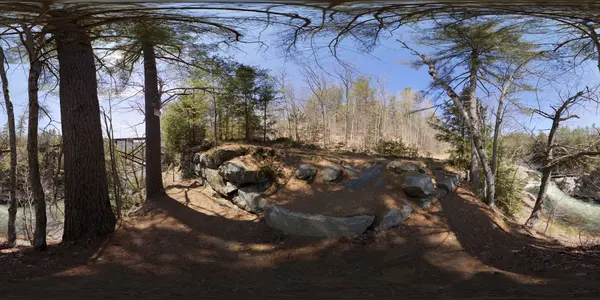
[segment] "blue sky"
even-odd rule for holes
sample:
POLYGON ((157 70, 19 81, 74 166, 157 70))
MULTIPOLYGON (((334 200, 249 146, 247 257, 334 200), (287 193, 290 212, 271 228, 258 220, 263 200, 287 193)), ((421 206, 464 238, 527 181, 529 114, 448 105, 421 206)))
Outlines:
MULTIPOLYGON (((401 48, 395 39, 400 37, 409 42, 409 35, 404 31, 400 30, 396 36, 385 41, 369 54, 362 53, 351 43, 343 43, 338 54, 341 59, 352 64, 363 75, 382 76, 386 78, 388 93, 397 94, 405 88, 411 88, 417 90, 426 89, 430 82, 430 78, 425 67, 416 70, 401 62, 415 59, 406 49, 401 48)), ((239 46, 243 51, 232 49, 225 54, 233 56, 237 61, 247 64, 260 66, 276 72, 285 68, 291 82, 300 90, 304 86, 300 72, 300 67, 297 62, 310 61, 314 62, 314 58, 304 58, 296 57, 296 61, 285 58, 281 50, 272 45, 268 49, 260 48, 258 44, 244 44, 239 46)), ((16 115, 22 114, 27 108, 27 82, 26 73, 20 66, 12 65, 9 71, 9 81, 12 99, 15 105, 16 115)), ((139 113, 125 110, 116 110, 114 116, 115 137, 129 137, 137 135, 143 135, 143 125, 139 125, 143 119, 139 113), (137 128, 133 129, 133 124, 138 124, 137 128)), ((582 109, 577 112, 581 118, 569 122, 568 126, 589 126, 596 122, 597 112, 595 107, 591 107, 586 110, 582 109)), ((537 130, 546 128, 547 122, 538 118, 531 118, 522 116, 512 121, 519 122, 514 128, 524 127, 537 130)), ((49 108, 54 120, 60 120, 60 110, 55 93, 46 97, 40 94, 41 100, 45 106, 49 108)), ((590 63, 581 72, 585 83, 589 85, 600 82, 599 71, 590 63)), ((529 104, 535 103, 537 97, 550 103, 555 99, 554 90, 548 88, 548 91, 533 95, 524 95, 522 101, 529 104)), ((324 49, 319 52, 319 62, 325 71, 332 70, 336 63, 329 52, 324 49)), ((263 41, 268 44, 278 41, 276 37, 266 38, 263 34, 263 41)), ((4 124, 6 120, 4 110, 0 116, 0 124, 4 124)), ((47 126, 48 118, 39 123, 41 128, 47 126)), ((101 98, 101 105, 107 105, 106 100, 101 98)), ((565 84, 569 84, 569 78, 565 78, 565 84)), ((54 125, 60 129, 60 125, 55 123, 54 125)), ((305 50, 309 47, 301 45, 305 50)), ((136 100, 142 101, 140 97, 136 100)))

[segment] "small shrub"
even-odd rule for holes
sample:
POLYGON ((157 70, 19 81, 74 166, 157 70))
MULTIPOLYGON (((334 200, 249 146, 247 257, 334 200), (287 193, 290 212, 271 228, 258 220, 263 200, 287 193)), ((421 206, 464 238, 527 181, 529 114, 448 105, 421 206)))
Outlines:
POLYGON ((283 167, 273 159, 269 158, 262 163, 258 171, 266 175, 269 179, 273 180, 277 178, 281 178, 285 177, 285 174, 283 170, 283 167))
POLYGON ((401 141, 381 141, 376 145, 375 151, 379 154, 386 156, 409 157, 418 157, 418 148, 405 144, 401 141))
POLYGON ((523 206, 522 198, 524 197, 523 191, 526 183, 515 176, 516 168, 504 164, 500 164, 495 179, 495 192, 496 202, 499 208, 508 216, 513 216, 522 210, 523 206))

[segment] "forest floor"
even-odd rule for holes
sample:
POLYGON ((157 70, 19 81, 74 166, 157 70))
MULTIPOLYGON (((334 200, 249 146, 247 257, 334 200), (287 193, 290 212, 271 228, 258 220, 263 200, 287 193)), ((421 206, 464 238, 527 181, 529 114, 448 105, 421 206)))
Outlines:
POLYGON ((248 298, 270 296, 278 297, 373 298, 544 297, 592 297, 600 295, 600 250, 568 248, 552 240, 532 236, 526 229, 487 207, 473 196, 465 184, 427 210, 416 209, 409 219, 397 228, 382 232, 369 231, 359 236, 327 239, 289 236, 269 227, 261 218, 239 209, 222 206, 206 195, 197 181, 169 182, 166 196, 155 199, 144 214, 123 219, 113 235, 76 244, 54 245, 40 253, 29 249, 1 250, 0 255, 0 294, 4 299, 26 297, 32 298, 89 299, 153 298, 160 299, 241 296, 248 298))

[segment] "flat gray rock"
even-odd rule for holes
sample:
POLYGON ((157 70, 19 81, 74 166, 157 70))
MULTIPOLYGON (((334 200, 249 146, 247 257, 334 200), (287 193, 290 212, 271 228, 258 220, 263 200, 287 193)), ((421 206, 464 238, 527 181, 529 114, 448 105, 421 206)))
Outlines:
POLYGON ((391 209, 384 217, 377 227, 375 227, 375 230, 379 231, 383 230, 387 230, 395 227, 399 225, 403 222, 410 216, 413 211, 413 206, 407 203, 400 209, 391 209))
POLYGON ((416 172, 412 172, 406 175, 402 184, 402 188, 407 195, 417 197, 424 198, 434 193, 435 188, 431 179, 428 175, 416 172))
POLYGON ((234 185, 228 182, 225 182, 217 170, 206 168, 205 167, 202 171, 204 178, 213 190, 220 194, 224 196, 228 195, 236 191, 238 188, 234 185))
POLYGON ((334 217, 293 212, 279 206, 266 206, 264 210, 265 221, 268 225, 285 233, 302 236, 331 237, 360 235, 375 221, 373 216, 364 215, 349 217, 334 217))
POLYGON ((295 173, 295 177, 298 179, 307 181, 311 181, 316 176, 317 172, 317 168, 310 164, 301 164, 296 168, 295 173))
POLYGON ((220 175, 226 180, 236 184, 240 184, 259 183, 267 181, 268 179, 264 172, 262 172, 259 170, 248 170, 242 161, 227 161, 222 164, 218 169, 220 175))
POLYGON ((321 176, 324 182, 329 183, 335 182, 336 181, 340 179, 342 175, 342 170, 340 167, 336 166, 327 166, 325 167, 324 167, 321 173, 321 176))
POLYGON ((418 172, 425 173, 425 170, 419 165, 417 163, 400 161, 391 161, 386 167, 386 169, 393 172, 398 174, 402 174, 408 172, 418 172))

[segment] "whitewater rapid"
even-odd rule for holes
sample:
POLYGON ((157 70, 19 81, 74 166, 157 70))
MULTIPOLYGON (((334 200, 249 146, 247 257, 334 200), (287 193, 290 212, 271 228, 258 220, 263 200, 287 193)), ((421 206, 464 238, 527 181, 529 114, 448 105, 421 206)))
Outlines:
MULTIPOLYGON (((554 182, 550 181, 547 191, 543 210, 548 213, 554 211, 558 217, 570 220, 579 227, 590 232, 600 232, 600 205, 588 203, 572 197, 561 190, 558 187, 554 182)), ((525 191, 536 197, 539 191, 540 185, 540 173, 534 170, 520 166, 518 167, 523 170, 528 174, 528 181, 525 187, 525 191)))

